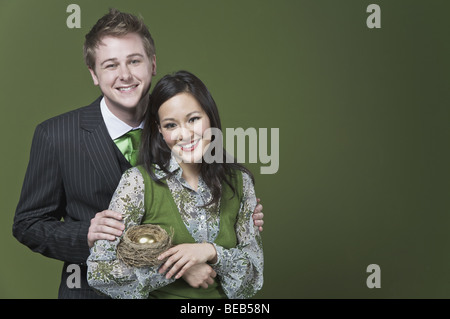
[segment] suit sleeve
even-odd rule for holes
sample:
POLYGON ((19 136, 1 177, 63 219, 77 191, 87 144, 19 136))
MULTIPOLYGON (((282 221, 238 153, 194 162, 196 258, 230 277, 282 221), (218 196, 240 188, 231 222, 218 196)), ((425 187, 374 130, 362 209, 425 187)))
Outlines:
POLYGON ((36 129, 33 139, 28 167, 26 173, 18 205, 16 209, 13 226, 13 234, 19 241, 34 251, 49 257, 68 262, 77 263, 84 263, 89 255, 89 250, 87 240, 87 235, 90 223, 86 221, 61 220, 65 217, 65 207, 66 201, 63 181, 58 160, 58 155, 55 149, 55 145, 49 137, 47 126, 41 124, 36 129))

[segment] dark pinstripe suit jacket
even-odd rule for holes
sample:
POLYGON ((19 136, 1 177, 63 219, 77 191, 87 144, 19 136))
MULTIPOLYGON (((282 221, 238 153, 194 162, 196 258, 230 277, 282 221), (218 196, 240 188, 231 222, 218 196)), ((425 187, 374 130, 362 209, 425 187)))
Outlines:
POLYGON ((59 298, 95 298, 102 297, 87 286, 85 261, 89 255, 87 237, 90 221, 97 212, 107 209, 112 196, 118 184, 123 171, 131 167, 110 138, 100 110, 100 97, 90 105, 61 115, 39 124, 36 129, 32 144, 29 162, 20 198, 14 219, 13 234, 22 243, 34 251, 49 257, 64 261, 59 292, 59 298), (81 268, 81 288, 68 288, 66 279, 73 273, 65 270, 69 264, 79 264, 81 268))

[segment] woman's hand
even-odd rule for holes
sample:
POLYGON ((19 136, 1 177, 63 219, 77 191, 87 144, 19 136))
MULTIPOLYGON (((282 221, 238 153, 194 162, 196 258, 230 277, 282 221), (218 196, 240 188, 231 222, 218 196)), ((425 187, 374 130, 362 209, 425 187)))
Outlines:
POLYGON ((212 268, 211 266, 205 263, 201 263, 193 266, 186 270, 186 271, 182 277, 191 287, 196 288, 201 287, 205 289, 210 285, 212 285, 217 274, 212 268))
POLYGON ((166 274, 166 278, 169 279, 176 274, 175 279, 178 279, 183 276, 187 269, 197 264, 209 262, 215 263, 217 259, 217 254, 213 245, 208 243, 203 243, 199 244, 181 244, 169 249, 158 257, 159 261, 168 258, 166 262, 160 267, 159 273, 162 274, 171 268, 166 274))

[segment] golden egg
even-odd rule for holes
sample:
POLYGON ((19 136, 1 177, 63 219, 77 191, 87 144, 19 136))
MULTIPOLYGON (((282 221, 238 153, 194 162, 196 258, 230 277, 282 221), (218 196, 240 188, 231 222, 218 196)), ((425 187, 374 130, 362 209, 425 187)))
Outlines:
POLYGON ((156 242, 156 241, 154 237, 150 235, 145 235, 147 236, 140 237, 138 241, 141 244, 153 243, 156 242))

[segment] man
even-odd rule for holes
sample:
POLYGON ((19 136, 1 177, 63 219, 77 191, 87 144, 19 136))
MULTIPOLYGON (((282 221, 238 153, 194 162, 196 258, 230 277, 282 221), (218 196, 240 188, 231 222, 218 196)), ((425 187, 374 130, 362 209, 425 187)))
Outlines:
MULTIPOLYGON (((147 106, 152 77, 156 74, 156 60, 154 42, 144 22, 134 16, 113 9, 98 21, 87 35, 84 47, 84 57, 95 85, 100 87, 102 95, 90 105, 61 115, 46 121, 37 126, 32 144, 29 163, 14 220, 13 233, 18 240, 34 251, 49 257, 64 261, 58 298, 105 298, 91 289, 87 284, 85 263, 94 241, 101 239, 113 240, 122 234, 123 226, 120 213, 106 210, 123 172, 131 167, 132 158, 120 146, 126 133, 141 128, 143 115, 147 106), (66 281, 72 272, 66 269, 72 263, 81 267, 81 288, 69 288, 66 281)), ((262 206, 258 205, 254 215, 256 225, 262 230, 262 206)))

